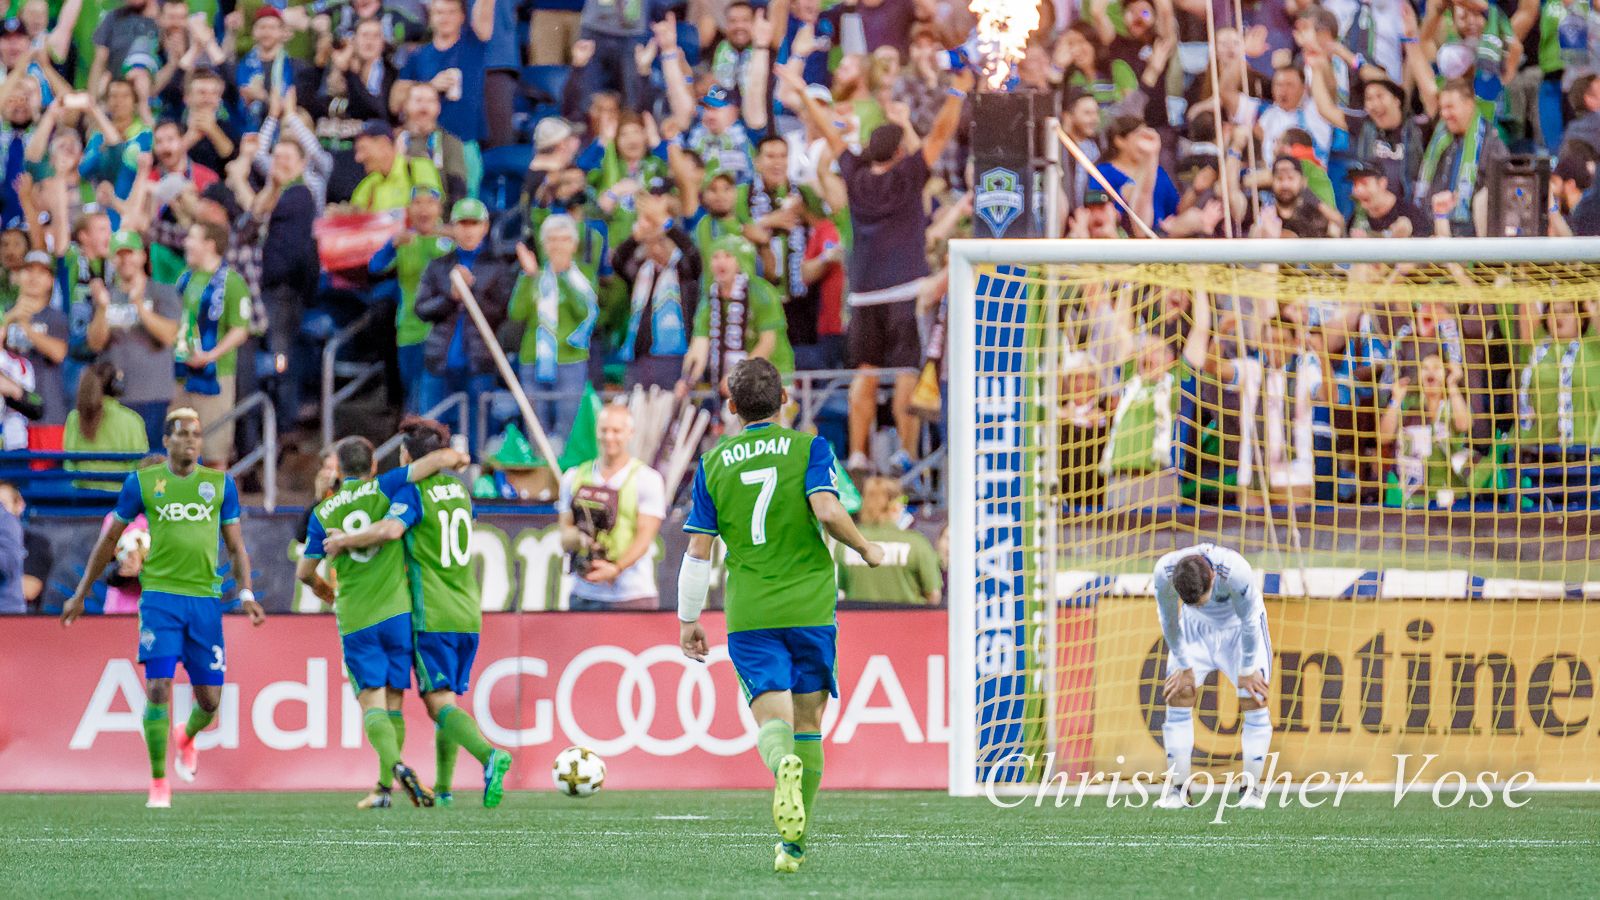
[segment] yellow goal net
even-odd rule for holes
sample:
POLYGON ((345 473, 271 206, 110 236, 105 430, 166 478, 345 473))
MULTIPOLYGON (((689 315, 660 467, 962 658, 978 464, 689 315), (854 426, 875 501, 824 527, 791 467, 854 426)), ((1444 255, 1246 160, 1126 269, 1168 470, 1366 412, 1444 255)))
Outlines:
MULTIPOLYGON (((1240 552, 1251 564, 1270 622, 1269 682, 1277 772, 1299 783, 1320 773, 1369 786, 1411 777, 1430 753, 1425 783, 1449 771, 1499 784, 1524 771, 1540 783, 1587 786, 1600 765, 1600 716, 1592 683, 1600 657, 1600 240, 968 241, 951 243, 951 792, 1126 786, 1136 773, 1162 773, 1166 652, 1153 595, 1155 561, 1169 551, 1208 542, 1240 552)), ((1220 777, 1239 768, 1241 720, 1234 685, 1212 673, 1197 703, 1195 765, 1220 777)))

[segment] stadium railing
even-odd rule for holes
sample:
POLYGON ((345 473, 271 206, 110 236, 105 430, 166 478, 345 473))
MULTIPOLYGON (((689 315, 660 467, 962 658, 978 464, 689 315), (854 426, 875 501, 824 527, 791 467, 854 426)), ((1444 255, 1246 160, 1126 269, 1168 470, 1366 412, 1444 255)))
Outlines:
POLYGON ((375 314, 368 312, 337 332, 327 341, 322 354, 321 427, 322 447, 330 447, 334 441, 335 413, 337 406, 355 394, 373 378, 383 374, 383 364, 348 361, 341 363, 337 359, 340 350, 373 322, 375 314), (339 378, 350 379, 341 387, 336 387, 339 378))
POLYGON ((227 474, 237 480, 243 474, 259 466, 262 470, 263 508, 268 512, 275 511, 277 495, 277 464, 279 448, 279 439, 275 408, 270 395, 264 391, 254 393, 205 428, 204 434, 209 435, 229 423, 241 419, 259 408, 262 418, 262 443, 228 468, 227 474))
POLYGON ((0 479, 16 486, 31 508, 46 512, 67 513, 78 511, 102 511, 116 501, 117 492, 76 486, 75 481, 116 481, 125 476, 124 472, 89 472, 82 470, 69 470, 61 466, 66 462, 124 462, 135 464, 147 454, 141 453, 55 451, 16 451, 0 453, 0 479))
MULTIPOLYGON (((421 417, 438 421, 444 413, 454 407, 457 422, 464 420, 469 410, 470 396, 465 392, 455 392, 431 408, 422 412, 421 417)), ((380 463, 398 450, 403 435, 397 434, 377 447, 374 452, 374 459, 380 463)))

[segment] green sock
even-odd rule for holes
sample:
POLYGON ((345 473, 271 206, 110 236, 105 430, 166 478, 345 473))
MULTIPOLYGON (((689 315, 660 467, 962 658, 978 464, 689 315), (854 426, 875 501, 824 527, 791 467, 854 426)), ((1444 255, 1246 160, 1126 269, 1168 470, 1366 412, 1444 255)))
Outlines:
POLYGON ((757 746, 758 750, 766 766, 775 773, 781 761, 784 757, 795 753, 795 738, 791 726, 780 719, 766 721, 759 729, 757 746))
POLYGON ((186 723, 185 733, 188 738, 193 739, 198 733, 209 725, 215 719, 215 711, 206 711, 197 702, 193 707, 186 723))
MULTIPOLYGON (((813 815, 815 799, 821 781, 824 765, 822 737, 819 732, 803 732, 795 735, 794 753, 800 757, 804 766, 802 780, 802 798, 807 817, 807 831, 809 832, 814 821, 813 815)), ((804 846, 803 836, 800 846, 804 846)))
POLYGON ((434 790, 435 794, 450 793, 453 777, 453 772, 460 746, 441 728, 436 731, 436 776, 434 790))
POLYGON ((399 755, 402 759, 406 734, 406 728, 403 713, 398 710, 391 710, 387 712, 395 735, 395 744, 399 755))
POLYGON ((482 735, 475 721, 466 713, 454 705, 447 705, 441 709, 438 718, 439 728, 461 747, 465 749, 481 763, 487 765, 489 757, 494 748, 482 735))
POLYGON ((164 779, 170 722, 169 704, 147 703, 143 715, 143 727, 151 764, 151 776, 155 779, 164 779))
POLYGON ((379 772, 378 785, 388 788, 392 782, 392 768, 400 759, 399 750, 395 743, 395 734, 389 718, 384 710, 373 709, 365 712, 363 720, 364 727, 370 743, 378 754, 379 762, 379 772))

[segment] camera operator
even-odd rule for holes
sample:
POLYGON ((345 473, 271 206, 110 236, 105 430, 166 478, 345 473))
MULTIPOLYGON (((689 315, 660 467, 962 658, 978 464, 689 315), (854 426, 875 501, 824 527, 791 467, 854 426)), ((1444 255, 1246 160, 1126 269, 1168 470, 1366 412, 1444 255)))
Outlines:
POLYGON ((625 406, 607 405, 599 417, 600 458, 567 471, 562 479, 559 507, 563 549, 570 555, 574 577, 569 608, 573 610, 657 610, 658 604, 653 545, 665 514, 664 482, 660 474, 643 461, 632 458, 627 449, 634 430, 632 414, 625 406))

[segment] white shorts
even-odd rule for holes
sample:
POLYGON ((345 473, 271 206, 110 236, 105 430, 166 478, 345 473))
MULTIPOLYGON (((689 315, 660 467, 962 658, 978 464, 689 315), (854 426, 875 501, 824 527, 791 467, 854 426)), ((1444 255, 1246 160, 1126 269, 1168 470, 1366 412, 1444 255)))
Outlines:
MULTIPOLYGON (((1247 692, 1238 689, 1244 658, 1242 639, 1244 624, 1229 628, 1218 628, 1196 615, 1180 615, 1180 622, 1184 650, 1194 676, 1197 689, 1202 685, 1209 674, 1214 671, 1222 672, 1235 687, 1239 697, 1248 696, 1247 692)), ((1264 610, 1253 627, 1257 630, 1257 658, 1261 661, 1259 670, 1263 677, 1270 680, 1273 654, 1264 610)), ((1168 675, 1175 671, 1169 651, 1166 669, 1168 675)))

